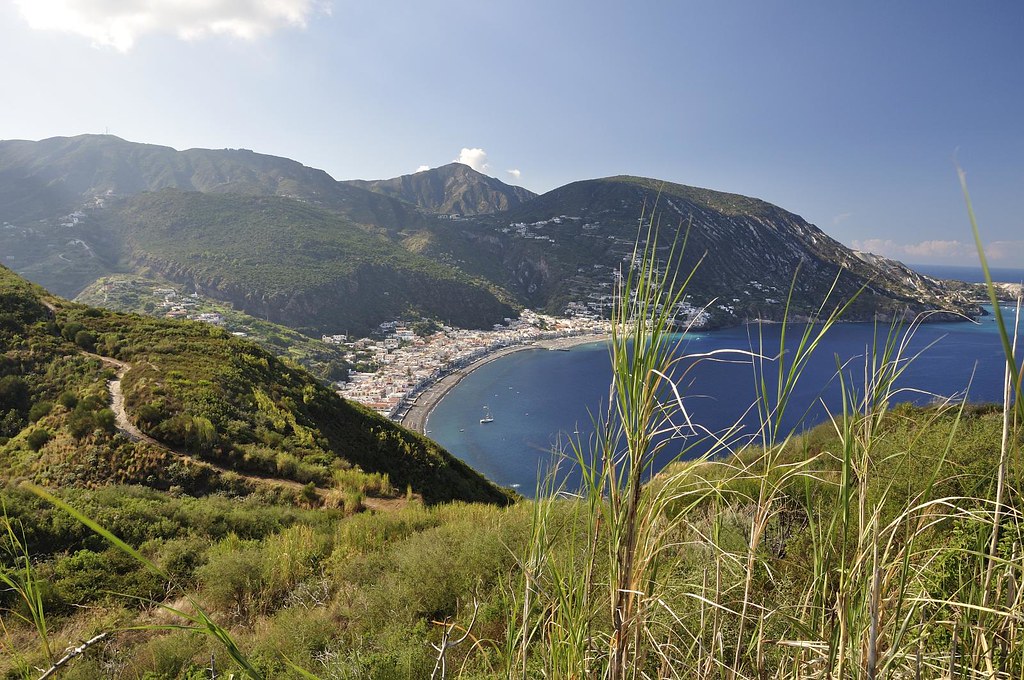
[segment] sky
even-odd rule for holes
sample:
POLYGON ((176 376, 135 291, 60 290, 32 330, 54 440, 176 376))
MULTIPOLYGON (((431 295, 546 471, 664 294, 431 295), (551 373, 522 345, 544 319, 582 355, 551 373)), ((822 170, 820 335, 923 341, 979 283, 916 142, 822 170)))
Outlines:
POLYGON ((847 245, 912 263, 975 264, 977 260, 956 168, 964 170, 992 265, 1024 268, 1024 2, 994 0, 976 3, 947 0, 886 2, 622 0, 367 0, 0 0, 0 139, 30 139, 108 132, 126 139, 179 148, 243 148, 288 157, 343 179, 392 177, 460 160, 490 175, 541 193, 577 180, 627 173, 758 197, 798 214, 847 245))

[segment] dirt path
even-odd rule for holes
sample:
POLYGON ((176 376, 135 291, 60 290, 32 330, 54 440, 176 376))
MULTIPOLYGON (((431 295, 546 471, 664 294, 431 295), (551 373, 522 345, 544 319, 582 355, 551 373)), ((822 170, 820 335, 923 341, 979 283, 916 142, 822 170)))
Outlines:
MULTIPOLYGON (((125 409, 122 382, 123 376, 132 368, 129 363, 89 352, 82 352, 86 355, 116 369, 116 377, 107 383, 111 400, 110 407, 115 416, 115 424, 118 430, 132 441, 145 443, 171 454, 189 463, 213 469, 223 473, 230 473, 256 484, 282 486, 299 492, 307 486, 297 481, 244 472, 229 468, 198 458, 191 454, 171 447, 144 433, 131 422, 125 409)), ((409 502, 404 496, 399 498, 385 498, 367 497, 363 499, 363 506, 373 511, 393 511, 405 506, 409 502)))

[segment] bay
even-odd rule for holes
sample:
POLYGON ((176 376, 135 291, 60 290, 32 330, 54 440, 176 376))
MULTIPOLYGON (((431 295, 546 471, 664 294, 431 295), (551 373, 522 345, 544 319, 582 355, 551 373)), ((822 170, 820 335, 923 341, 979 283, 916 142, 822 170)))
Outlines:
MULTIPOLYGON (((570 439, 578 439, 586 452, 592 430, 593 415, 608 403, 611 374, 607 345, 597 343, 560 351, 529 349, 500 358, 478 368, 447 394, 430 415, 427 424, 429 436, 495 482, 529 496, 534 494, 538 480, 570 439), (480 423, 486 408, 493 416, 493 422, 480 423)), ((910 358, 900 382, 896 400, 924 404, 952 396, 975 402, 1001 402, 1004 360, 994 315, 973 323, 940 323, 920 325, 908 341, 904 356, 910 358)), ((684 336, 681 346, 683 357, 677 382, 683 402, 693 421, 715 433, 738 423, 747 436, 756 432, 759 419, 750 409, 755 400, 755 372, 750 360, 735 357, 733 362, 699 360, 691 357, 717 350, 755 350, 771 356, 779 354, 781 325, 745 326, 684 336)), ((842 405, 837 365, 843 365, 846 380, 863 392, 864 356, 883 339, 888 329, 863 322, 834 325, 807 365, 781 422, 782 431, 802 430, 823 422, 842 405)), ((657 468, 681 454, 684 459, 705 453, 708 444, 692 437, 672 442, 657 462, 657 468)), ((800 326, 788 329, 786 357, 791 357, 800 326)), ((774 391, 774 364, 766 365, 768 390, 774 391)), ((572 488, 578 480, 570 473, 566 484, 572 488)))

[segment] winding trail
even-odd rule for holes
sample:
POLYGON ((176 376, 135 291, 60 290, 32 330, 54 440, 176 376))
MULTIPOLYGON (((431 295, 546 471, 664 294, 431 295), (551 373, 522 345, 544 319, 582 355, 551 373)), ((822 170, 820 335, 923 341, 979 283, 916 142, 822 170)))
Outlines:
MULTIPOLYGON (((133 367, 129 363, 83 350, 84 355, 97 360, 105 365, 116 369, 116 377, 108 381, 107 385, 111 400, 110 407, 115 416, 115 427, 131 441, 145 443, 168 453, 191 464, 206 467, 222 473, 228 473, 242 478, 256 485, 274 485, 297 491, 303 490, 306 485, 293 480, 245 472, 223 466, 198 458, 191 454, 163 443, 144 433, 130 421, 125 409, 122 382, 124 375, 133 367)), ((362 503, 365 508, 376 511, 392 511, 402 508, 410 502, 403 496, 396 498, 382 498, 366 496, 362 503)), ((317 489, 324 490, 321 486, 317 489)))

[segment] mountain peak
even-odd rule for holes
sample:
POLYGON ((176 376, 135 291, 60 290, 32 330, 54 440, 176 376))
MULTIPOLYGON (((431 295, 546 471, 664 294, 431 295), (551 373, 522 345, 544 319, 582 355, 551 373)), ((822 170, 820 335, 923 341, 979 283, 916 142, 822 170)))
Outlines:
POLYGON ((535 194, 524 188, 508 184, 480 172, 467 165, 457 162, 453 162, 445 165, 385 180, 351 180, 347 184, 412 203, 429 212, 444 214, 476 215, 503 211, 520 205, 534 198, 535 194))

